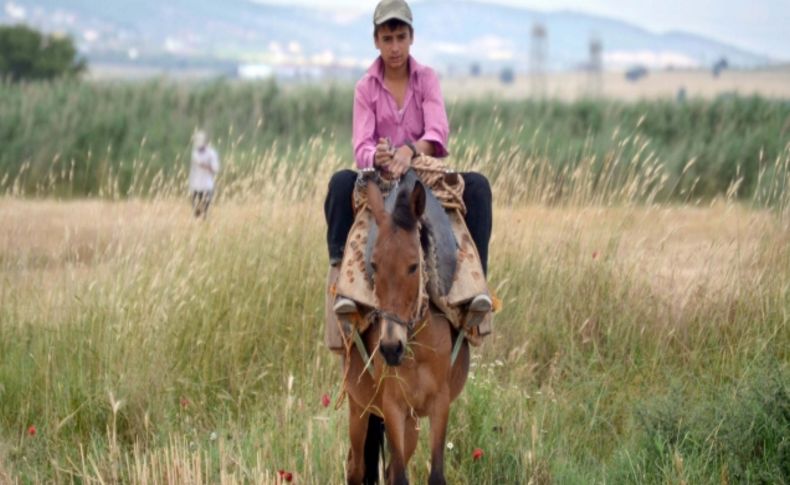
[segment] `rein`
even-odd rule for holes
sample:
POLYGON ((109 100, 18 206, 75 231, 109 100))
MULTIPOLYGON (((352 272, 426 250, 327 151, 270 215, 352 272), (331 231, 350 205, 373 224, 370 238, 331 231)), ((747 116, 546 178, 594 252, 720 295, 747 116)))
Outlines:
MULTIPOLYGON (((407 321, 405 321, 393 313, 382 311, 378 309, 373 310, 368 318, 374 321, 382 319, 391 321, 406 328, 410 340, 413 335, 415 325, 425 320, 427 306, 420 310, 422 306, 418 307, 418 314, 407 321)), ((371 365, 372 360, 368 353, 357 329, 355 328, 352 335, 353 342, 365 363, 365 369, 369 372, 372 377, 375 377, 373 369, 371 365)), ((454 362, 454 357, 451 362, 454 362)))

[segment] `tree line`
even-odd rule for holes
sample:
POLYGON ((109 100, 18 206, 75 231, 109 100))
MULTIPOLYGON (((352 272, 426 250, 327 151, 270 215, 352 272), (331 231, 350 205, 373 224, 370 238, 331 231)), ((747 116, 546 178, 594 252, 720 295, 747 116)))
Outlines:
POLYGON ((55 34, 45 34, 24 25, 15 25, 11 26, 0 26, 0 78, 12 82, 18 82, 32 80, 47 80, 65 76, 77 76, 85 70, 86 66, 85 60, 79 57, 76 47, 71 37, 55 34))

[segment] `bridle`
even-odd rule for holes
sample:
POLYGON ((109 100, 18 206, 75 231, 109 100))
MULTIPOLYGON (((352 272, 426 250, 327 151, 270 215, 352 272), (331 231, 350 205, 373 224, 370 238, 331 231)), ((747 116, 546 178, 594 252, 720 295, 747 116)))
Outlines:
MULTIPOLYGON (((428 280, 424 263, 424 257, 422 245, 418 243, 419 249, 419 276, 417 306, 412 317, 406 320, 391 312, 385 311, 379 308, 374 308, 367 317, 371 324, 381 321, 387 320, 407 329, 407 346, 414 336, 417 324, 425 322, 430 304, 425 284, 428 280)), ((371 364, 372 360, 367 351, 360 335, 356 328, 352 333, 352 340, 359 353, 365 365, 364 370, 367 370, 371 377, 375 377, 371 364)), ((459 332, 452 349, 451 360, 451 366, 454 365, 463 341, 465 338, 463 332, 459 332)))
POLYGON ((426 316, 429 305, 426 303, 427 295, 425 289, 425 285, 427 278, 424 267, 424 258, 422 246, 420 244, 419 249, 418 269, 419 274, 417 306, 411 318, 404 320, 394 313, 382 310, 378 308, 374 309, 371 314, 372 321, 383 320, 387 320, 397 324, 407 330, 407 334, 409 339, 413 336, 416 325, 424 321, 426 316))
MULTIPOLYGON (((417 324, 426 321, 427 311, 430 305, 428 301, 428 297, 425 286, 427 279, 427 274, 425 273, 423 253, 421 245, 419 251, 419 273, 420 277, 418 295, 417 307, 412 317, 408 320, 404 320, 394 313, 385 311, 377 308, 372 311, 369 317, 374 324, 377 321, 387 320, 406 328, 407 332, 407 346, 415 334, 415 328, 417 324)), ((450 363, 451 367, 454 365, 460 351, 465 336, 463 331, 459 331, 454 343, 451 354, 450 363)), ((357 333, 355 333, 356 338, 355 342, 363 358, 363 361, 369 362, 369 358, 357 333)), ((373 375, 372 369, 365 365, 369 372, 373 375)))
POLYGON ((415 327, 420 322, 424 321, 426 311, 420 301, 418 308, 413 317, 408 320, 403 320, 396 314, 377 309, 373 310, 371 317, 374 321, 380 319, 390 321, 397 324, 402 327, 406 328, 409 338, 413 335, 415 327))

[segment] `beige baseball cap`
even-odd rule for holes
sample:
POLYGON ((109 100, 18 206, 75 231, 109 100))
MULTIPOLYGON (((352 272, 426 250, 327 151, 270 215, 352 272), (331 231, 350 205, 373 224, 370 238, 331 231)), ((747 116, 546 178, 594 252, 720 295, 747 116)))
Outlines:
POLYGON ((400 20, 412 27, 412 13, 410 8, 405 0, 381 0, 376 7, 374 14, 374 25, 377 26, 381 25, 390 20, 395 19, 400 20))

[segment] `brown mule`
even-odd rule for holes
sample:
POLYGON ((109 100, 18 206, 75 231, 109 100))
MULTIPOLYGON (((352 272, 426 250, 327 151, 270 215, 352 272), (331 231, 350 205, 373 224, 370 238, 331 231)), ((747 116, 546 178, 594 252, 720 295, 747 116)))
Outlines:
POLYGON ((418 441, 419 417, 429 417, 431 437, 431 461, 430 484, 445 484, 443 458, 450 403, 458 396, 465 384, 469 367, 469 346, 464 340, 455 362, 451 367, 451 354, 457 332, 444 317, 430 310, 421 285, 422 261, 421 241, 418 222, 425 208, 425 188, 418 180, 411 191, 406 186, 398 193, 395 207, 391 214, 385 211, 383 196, 375 183, 368 183, 368 204, 378 226, 379 231, 372 254, 373 281, 380 307, 373 312, 377 317, 362 337, 371 363, 364 362, 360 353, 352 349, 346 363, 345 387, 349 396, 349 423, 351 444, 347 466, 347 480, 349 484, 374 483, 378 480, 378 454, 381 443, 381 417, 384 422, 390 454, 387 476, 388 484, 408 484, 407 467, 418 441))

